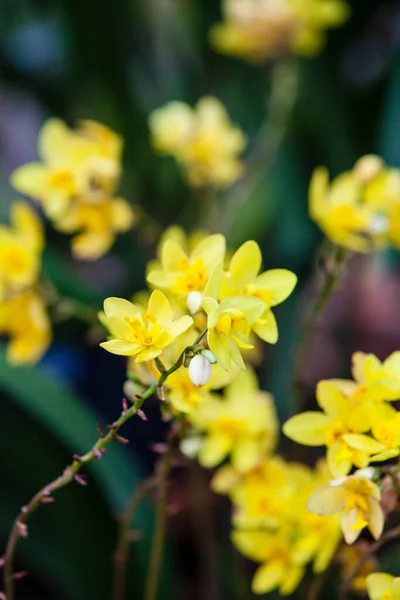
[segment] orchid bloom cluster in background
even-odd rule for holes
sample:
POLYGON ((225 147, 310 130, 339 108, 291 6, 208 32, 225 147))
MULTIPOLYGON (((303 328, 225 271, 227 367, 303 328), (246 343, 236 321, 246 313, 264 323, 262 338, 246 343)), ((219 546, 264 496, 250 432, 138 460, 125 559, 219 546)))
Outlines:
POLYGON ((202 97, 194 109, 183 102, 174 101, 152 112, 149 118, 149 123, 154 149, 161 154, 173 156, 182 170, 189 184, 195 188, 212 187, 222 189, 234 183, 243 173, 244 165, 238 158, 246 146, 246 139, 241 129, 231 123, 225 107, 216 97, 202 97))
POLYGON ((121 137, 104 125, 93 121, 82 121, 77 130, 72 130, 60 119, 50 119, 43 127, 39 135, 38 149, 41 162, 28 163, 16 169, 11 178, 12 185, 20 192, 36 200, 40 205, 56 229, 64 233, 74 234, 72 241, 72 252, 77 259, 94 260, 105 254, 112 246, 118 233, 124 232, 131 228, 137 219, 136 211, 125 199, 115 196, 120 179, 122 143, 121 137))
POLYGON ((339 26, 345 22, 349 15, 349 8, 347 3, 342 0, 223 0, 223 21, 214 25, 210 32, 211 44, 222 53, 240 57, 252 62, 260 62, 270 59, 295 54, 306 57, 315 56, 321 49, 325 40, 325 30, 339 26))
POLYGON ((12 364, 32 363, 38 361, 47 349, 51 339, 51 328, 45 305, 38 289, 38 283, 41 267, 41 256, 44 245, 44 234, 40 220, 36 213, 28 204, 18 200, 11 206, 11 225, 0 225, 0 335, 9 337, 10 341, 7 348, 7 359, 12 364))
POLYGON ((318 224, 327 237, 336 244, 357 252, 367 252, 387 246, 400 247, 400 169, 386 166, 380 157, 373 155, 367 155, 358 160, 352 170, 343 173, 330 182, 327 169, 320 167, 316 169, 311 180, 309 205, 311 218, 318 224))

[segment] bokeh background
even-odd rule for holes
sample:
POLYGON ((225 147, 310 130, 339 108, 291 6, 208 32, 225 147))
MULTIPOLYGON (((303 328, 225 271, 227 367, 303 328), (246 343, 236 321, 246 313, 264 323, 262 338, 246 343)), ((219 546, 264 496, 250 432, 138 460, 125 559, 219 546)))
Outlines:
MULTIPOLYGON (((15 194, 8 183, 12 169, 35 158, 38 129, 49 116, 59 116, 72 125, 80 118, 97 119, 125 136, 122 194, 150 215, 139 230, 121 236, 109 255, 93 263, 80 263, 71 259, 68 239, 48 227, 43 271, 61 293, 96 312, 107 295, 130 296, 145 286, 145 263, 153 254, 158 232, 177 221, 189 230, 194 224, 225 233, 230 247, 255 238, 261 245, 267 268, 286 267, 299 274, 299 287, 289 300, 276 311, 281 333, 277 347, 269 348, 258 368, 262 386, 274 394, 281 419, 293 411, 291 386, 293 353, 303 314, 316 288, 315 254, 322 237, 307 215, 307 187, 314 166, 325 163, 333 175, 350 168, 360 155, 376 151, 392 165, 400 167, 400 2, 381 0, 352 0, 352 16, 347 24, 329 34, 326 48, 317 59, 284 64, 280 100, 271 107, 272 65, 254 66, 214 53, 208 42, 208 29, 220 16, 219 0, 2 0, 0 8, 0 218, 5 222, 15 194), (150 111, 176 98, 193 104, 205 93, 222 99, 232 118, 248 135, 252 168, 237 186, 217 198, 204 198, 188 189, 173 159, 156 157, 150 146, 147 119, 150 111), (282 102, 294 107, 287 119, 281 115, 282 102), (295 71, 298 85, 290 79, 295 71)), ((106 424, 119 415, 125 370, 123 361, 98 349, 99 333, 80 315, 55 323, 55 342, 41 364, 33 369, 8 367, 0 346, 0 479, 0 546, 4 546, 14 515, 36 490, 61 472, 74 452, 84 452, 96 437, 96 420, 106 424)), ((124 507, 136 483, 151 472, 156 455, 151 443, 163 441, 166 429, 155 402, 147 407, 148 423, 135 419, 124 430, 132 442, 129 447, 113 446, 105 459, 88 468, 90 485, 85 488, 74 485, 58 493, 55 504, 40 511, 31 521, 29 539, 19 545, 17 568, 31 573, 17 585, 20 600, 101 600, 111 598, 113 553, 116 537, 116 516, 124 507)), ((249 567, 229 544, 229 504, 207 493, 207 474, 194 467, 176 469, 169 491, 169 537, 159 600, 175 598, 250 600, 249 567)), ((400 286, 398 253, 390 253, 373 258, 355 257, 317 331, 302 374, 304 393, 311 404, 315 384, 321 377, 348 376, 350 354, 355 350, 372 351, 382 358, 400 347, 400 286)), ((135 522, 143 537, 131 547, 128 598, 141 598, 152 527, 152 505, 144 502, 135 522)))

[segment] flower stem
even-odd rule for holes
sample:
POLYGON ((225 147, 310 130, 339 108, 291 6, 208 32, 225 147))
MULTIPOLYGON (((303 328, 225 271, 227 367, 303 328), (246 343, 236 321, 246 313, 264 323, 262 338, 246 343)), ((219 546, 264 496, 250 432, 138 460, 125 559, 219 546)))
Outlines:
POLYGON ((195 341, 193 345, 186 348, 171 367, 160 374, 159 379, 148 388, 133 404, 128 410, 124 408, 118 419, 108 426, 108 433, 100 432, 100 436, 90 450, 82 456, 76 456, 71 464, 67 466, 63 473, 36 493, 26 505, 22 507, 15 520, 9 536, 3 560, 3 577, 6 600, 14 600, 15 595, 14 560, 18 544, 21 537, 27 537, 27 524, 30 518, 40 506, 53 501, 52 494, 57 490, 69 484, 74 480, 82 484, 84 480, 78 475, 83 466, 90 462, 95 458, 100 459, 108 445, 116 439, 122 441, 118 434, 121 427, 136 414, 146 400, 156 393, 158 387, 162 386, 168 377, 182 366, 186 352, 192 351, 192 349, 206 333, 206 328, 195 341))
POLYGON ((319 289, 316 297, 301 329, 297 349, 295 355, 294 381, 293 386, 298 405, 297 408, 301 409, 301 385, 303 372, 309 350, 312 343, 315 330, 320 318, 327 306, 338 283, 343 273, 345 265, 349 256, 348 251, 338 246, 331 246, 327 252, 323 247, 318 260, 321 270, 322 277, 319 285, 319 289))

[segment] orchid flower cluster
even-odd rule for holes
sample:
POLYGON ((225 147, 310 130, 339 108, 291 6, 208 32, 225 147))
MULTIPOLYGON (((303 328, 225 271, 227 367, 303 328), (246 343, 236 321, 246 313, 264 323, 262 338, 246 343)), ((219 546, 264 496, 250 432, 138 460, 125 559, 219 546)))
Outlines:
POLYGON ((44 125, 39 135, 38 146, 40 161, 26 164, 16 169, 12 175, 11 182, 17 191, 30 197, 37 201, 56 229, 63 233, 73 234, 72 249, 74 256, 79 259, 94 260, 105 254, 112 247, 117 234, 129 230, 137 220, 137 211, 125 200, 115 195, 120 179, 121 169, 122 138, 106 126, 93 121, 82 121, 76 130, 71 130, 61 119, 50 119, 44 125))

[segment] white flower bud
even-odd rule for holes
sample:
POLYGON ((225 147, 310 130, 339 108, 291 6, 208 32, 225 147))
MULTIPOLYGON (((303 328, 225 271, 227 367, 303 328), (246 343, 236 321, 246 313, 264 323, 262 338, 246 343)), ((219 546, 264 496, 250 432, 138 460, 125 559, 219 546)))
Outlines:
POLYGON ((189 436, 180 441, 180 449, 182 453, 189 458, 193 459, 197 457, 202 445, 202 440, 201 436, 189 436))
POLYGON ((197 291, 193 291, 188 294, 187 301, 187 305, 189 310, 192 315, 197 313, 200 310, 203 298, 203 294, 197 291))
POLYGON ((376 469, 372 467, 365 467, 367 468, 360 469, 356 471, 355 471, 354 475, 358 477, 362 477, 371 480, 373 480, 376 475, 376 469))
POLYGON ((191 380, 193 384, 199 387, 206 385, 210 378, 211 374, 211 365, 209 361, 203 356, 199 354, 194 357, 191 361, 189 367, 189 375, 191 380))
POLYGON ((201 355, 205 357, 211 364, 215 364, 217 361, 216 357, 214 355, 210 350, 206 349, 205 349, 201 351, 201 355))

